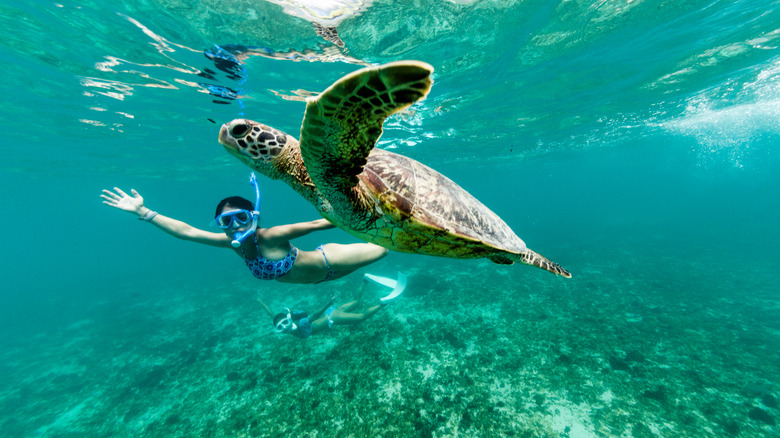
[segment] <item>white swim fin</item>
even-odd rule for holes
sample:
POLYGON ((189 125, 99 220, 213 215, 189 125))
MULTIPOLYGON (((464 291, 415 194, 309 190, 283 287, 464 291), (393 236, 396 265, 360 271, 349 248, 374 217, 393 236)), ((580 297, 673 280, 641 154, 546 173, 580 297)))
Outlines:
POLYGON ((370 280, 386 287, 394 289, 390 294, 380 299, 380 304, 387 304, 398 298, 405 290, 407 283, 407 276, 399 271, 397 274, 397 280, 366 273, 364 275, 364 279, 370 280))

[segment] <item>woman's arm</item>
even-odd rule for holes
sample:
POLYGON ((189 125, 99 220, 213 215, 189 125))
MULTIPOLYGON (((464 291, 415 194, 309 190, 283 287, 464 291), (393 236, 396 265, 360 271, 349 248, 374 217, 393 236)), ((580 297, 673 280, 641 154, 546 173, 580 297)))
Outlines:
POLYGON ((283 225, 275 226, 267 229, 264 236, 267 240, 280 241, 282 242, 291 240, 316 231, 331 229, 335 228, 335 226, 325 219, 314 220, 314 221, 283 225))
POLYGON ((309 321, 314 321, 321 317, 328 308, 333 305, 334 301, 333 297, 325 306, 318 311, 309 316, 309 321))
POLYGON ((230 239, 223 233, 213 233, 193 227, 186 223, 157 213, 144 206, 142 197, 136 190, 132 189, 131 192, 134 196, 130 196, 120 189, 115 187, 113 192, 105 189, 100 197, 104 199, 103 203, 110 206, 136 215, 141 219, 151 223, 168 234, 181 239, 219 247, 230 247, 230 239))
POLYGON ((258 297, 258 300, 268 315, 273 319, 275 315, 269 307, 258 297))

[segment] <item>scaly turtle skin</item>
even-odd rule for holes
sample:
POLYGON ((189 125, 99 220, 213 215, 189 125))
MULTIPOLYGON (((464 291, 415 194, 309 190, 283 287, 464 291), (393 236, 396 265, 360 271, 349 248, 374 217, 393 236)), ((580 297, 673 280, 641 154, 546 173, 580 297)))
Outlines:
POLYGON ((456 258, 487 258, 499 264, 511 264, 516 261, 532 265, 569 278, 570 274, 566 269, 531 250, 498 216, 454 182, 436 171, 412 159, 374 147, 382 132, 382 126, 386 118, 425 97, 430 90, 432 67, 422 62, 403 61, 359 70, 342 78, 318 96, 308 99, 299 142, 285 133, 251 120, 238 119, 221 126, 219 141, 227 151, 251 168, 273 179, 282 179, 315 206, 323 217, 357 237, 395 251, 456 258))

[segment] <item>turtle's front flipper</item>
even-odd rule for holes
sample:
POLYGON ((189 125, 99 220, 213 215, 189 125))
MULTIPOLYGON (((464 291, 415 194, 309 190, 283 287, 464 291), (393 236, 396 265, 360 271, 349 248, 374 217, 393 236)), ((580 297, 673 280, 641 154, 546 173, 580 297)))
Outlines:
POLYGON ((318 96, 308 99, 300 137, 301 154, 311 179, 327 198, 329 193, 344 193, 358 183, 357 175, 361 173, 367 157, 382 133, 382 124, 387 117, 425 97, 430 90, 432 67, 426 63, 415 61, 399 61, 380 66, 362 69, 343 77, 318 96))
POLYGON ((571 278, 572 276, 565 268, 541 255, 527 248, 524 253, 520 254, 518 260, 523 263, 541 268, 558 275, 562 275, 566 278, 571 278))

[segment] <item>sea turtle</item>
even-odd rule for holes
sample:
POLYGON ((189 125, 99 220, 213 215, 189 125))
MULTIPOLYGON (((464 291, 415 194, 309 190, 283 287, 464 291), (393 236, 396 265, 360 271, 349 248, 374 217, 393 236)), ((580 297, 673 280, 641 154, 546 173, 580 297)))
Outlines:
POLYGON ((498 264, 526 263, 569 278, 570 272, 528 248, 503 220, 457 184, 435 170, 410 158, 375 147, 386 118, 425 97, 430 90, 432 66, 416 61, 399 61, 375 67, 365 68, 344 76, 318 96, 308 98, 299 141, 278 130, 251 120, 237 119, 222 125, 218 139, 227 151, 251 168, 273 179, 283 180, 316 207, 323 217, 357 237, 395 251, 458 258, 487 258, 498 264))

